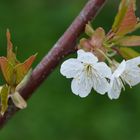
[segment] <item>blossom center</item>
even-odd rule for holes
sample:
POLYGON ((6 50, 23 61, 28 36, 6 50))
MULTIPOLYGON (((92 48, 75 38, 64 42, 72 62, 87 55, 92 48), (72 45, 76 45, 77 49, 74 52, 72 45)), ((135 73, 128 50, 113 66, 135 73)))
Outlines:
POLYGON ((92 76, 92 69, 93 69, 91 65, 89 64, 85 64, 85 70, 88 77, 92 76))

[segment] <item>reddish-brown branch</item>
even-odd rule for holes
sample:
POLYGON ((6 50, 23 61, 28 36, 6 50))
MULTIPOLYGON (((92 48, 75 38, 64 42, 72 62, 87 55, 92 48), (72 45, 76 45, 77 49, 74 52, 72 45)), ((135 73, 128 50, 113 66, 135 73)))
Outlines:
MULTIPOLYGON (((75 51, 76 40, 77 40, 79 36, 84 30, 85 24, 86 24, 94 18, 97 13, 101 8, 105 2, 107 0, 89 0, 83 9, 71 25, 66 31, 63 35, 56 43, 54 46, 49 52, 36 67, 33 72, 30 80, 27 84, 20 92, 23 97, 27 100, 39 86, 47 77, 54 69, 59 63, 62 58, 75 51)), ((9 101, 9 106, 7 111, 3 117, 0 117, 0 129, 5 124, 8 119, 12 117, 12 116, 18 109, 13 105, 11 101, 9 101)))

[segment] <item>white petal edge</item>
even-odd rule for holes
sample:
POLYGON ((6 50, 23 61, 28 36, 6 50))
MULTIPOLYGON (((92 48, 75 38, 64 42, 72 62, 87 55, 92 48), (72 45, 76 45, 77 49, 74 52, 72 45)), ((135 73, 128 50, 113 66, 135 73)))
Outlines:
POLYGON ((112 77, 110 84, 110 88, 108 92, 108 96, 111 100, 114 99, 118 99, 120 95, 122 87, 118 79, 114 77, 112 77))
POLYGON ((85 76, 83 72, 79 77, 73 79, 71 85, 72 92, 76 95, 78 95, 83 98, 87 96, 88 96, 92 89, 92 83, 91 79, 89 79, 86 77, 85 76))
POLYGON ((134 86, 140 83, 140 68, 137 66, 133 67, 129 67, 129 68, 125 70, 124 74, 122 75, 124 78, 124 79, 129 86, 134 86))
POLYGON ((66 76, 66 78, 73 78, 77 76, 77 74, 81 73, 81 71, 82 71, 84 67, 82 63, 76 59, 72 58, 70 59, 69 59, 63 62, 60 69, 60 73, 64 76, 66 76))
POLYGON ((82 62, 84 63, 93 64, 99 61, 98 60, 98 59, 93 53, 89 52, 85 52, 85 51, 81 49, 77 51, 78 56, 77 59, 82 62))
POLYGON ((135 58, 134 58, 126 61, 127 65, 131 66, 135 66, 140 65, 140 56, 135 58))
POLYGON ((106 79, 106 78, 97 77, 99 78, 97 79, 93 77, 93 87, 96 92, 102 95, 104 95, 109 89, 109 84, 107 80, 106 79))
POLYGON ((114 70, 113 76, 117 78, 120 76, 121 76, 121 75, 125 70, 126 66, 126 62, 127 61, 123 60, 115 71, 114 70))
POLYGON ((95 68, 99 74, 103 77, 105 77, 110 78, 112 74, 110 67, 109 68, 107 64, 103 62, 100 62, 94 65, 95 67, 95 68))

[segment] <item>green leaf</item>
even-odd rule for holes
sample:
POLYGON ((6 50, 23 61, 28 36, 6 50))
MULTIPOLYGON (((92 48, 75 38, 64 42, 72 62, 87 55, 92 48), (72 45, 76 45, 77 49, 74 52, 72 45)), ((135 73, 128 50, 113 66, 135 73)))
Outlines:
POLYGON ((117 43, 121 46, 129 46, 127 47, 136 46, 140 46, 140 36, 127 36, 117 41, 117 43))
POLYGON ((120 55, 124 58, 126 59, 130 59, 140 56, 140 53, 139 53, 133 49, 125 47, 121 47, 119 50, 120 55))
POLYGON ((5 79, 8 84, 13 84, 13 82, 12 82, 14 77, 13 68, 13 66, 8 62, 7 58, 3 57, 0 57, 0 64, 3 75, 5 79))
POLYGON ((9 87, 6 85, 4 85, 1 90, 0 96, 1 98, 1 115, 5 115, 4 114, 8 107, 8 99, 9 91, 9 87))
POLYGON ((135 30, 138 23, 138 22, 137 18, 135 14, 136 7, 135 9, 136 5, 135 7, 136 1, 134 0, 122 0, 120 6, 119 11, 115 19, 115 21, 112 27, 112 29, 116 34, 118 36, 124 36, 124 35, 129 33, 135 30))
POLYGON ((27 107, 27 103, 26 102, 21 95, 17 92, 13 93, 11 95, 12 100, 16 107, 21 108, 19 109, 23 109, 27 107))
POLYGON ((88 23, 87 25, 86 23, 85 32, 90 38, 94 33, 94 31, 90 23, 88 23))
POLYGON ((36 55, 33 55, 30 57, 24 62, 17 65, 16 66, 14 69, 14 70, 16 73, 16 85, 17 85, 22 81, 24 77, 28 72, 31 67, 31 66, 34 61, 36 57, 36 55))
POLYGON ((114 21, 112 28, 112 29, 115 33, 118 28, 119 28, 120 24, 122 21, 125 15, 128 8, 129 2, 129 0, 122 0, 120 4, 119 9, 114 21))
POLYGON ((11 37, 9 29, 7 29, 7 34, 6 32, 7 40, 7 58, 9 62, 13 65, 17 65, 15 64, 19 63, 17 59, 16 60, 16 55, 13 51, 13 45, 11 41, 11 37))
POLYGON ((135 27, 134 31, 140 28, 140 23, 139 21, 135 27))
POLYGON ((30 78, 32 73, 32 69, 29 70, 29 71, 25 76, 21 82, 17 85, 16 90, 17 91, 18 91, 25 86, 27 82, 28 82, 30 78))

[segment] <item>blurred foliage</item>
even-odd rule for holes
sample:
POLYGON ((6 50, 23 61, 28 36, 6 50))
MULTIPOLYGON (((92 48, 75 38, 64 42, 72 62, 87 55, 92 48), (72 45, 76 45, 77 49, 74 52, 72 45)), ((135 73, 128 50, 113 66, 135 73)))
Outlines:
MULTIPOLYGON (((140 128, 140 91, 140 84, 132 89, 127 88, 125 92, 122 93, 120 99, 111 101, 107 96, 101 96, 93 91, 87 98, 82 99, 71 92, 70 85, 71 81, 60 75, 59 66, 41 86, 28 102, 28 108, 17 113, 0 132, 0 140, 23 140, 27 139, 32 140, 89 140, 98 140, 139 140, 140 136, 139 130, 140 128)), ((32 54, 38 52, 38 56, 34 67, 49 50, 70 24, 77 15, 87 0, 77 0, 79 1, 71 0, 29 0, 0 0, 0 51, 0 55, 6 54, 6 39, 5 35, 7 26, 10 29, 14 45, 18 47, 18 58, 22 61, 32 54)), ((119 0, 111 1, 113 0, 108 0, 105 6, 93 22, 93 27, 103 26, 107 32, 110 28, 114 19, 115 14, 117 10, 119 0)), ((137 5, 140 10, 140 1, 137 5)))

